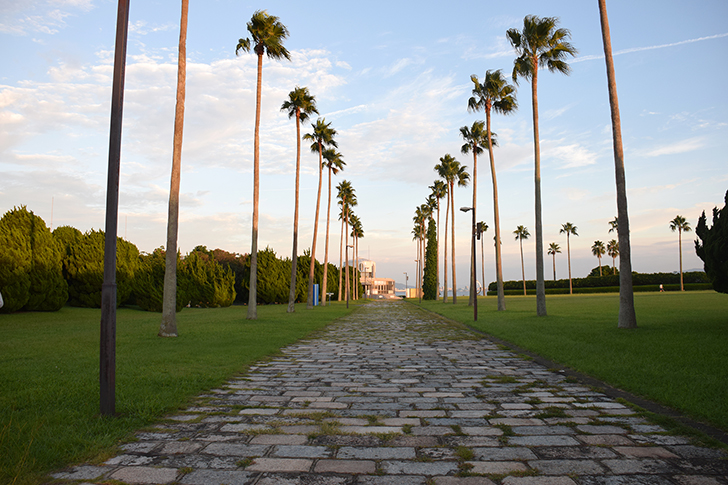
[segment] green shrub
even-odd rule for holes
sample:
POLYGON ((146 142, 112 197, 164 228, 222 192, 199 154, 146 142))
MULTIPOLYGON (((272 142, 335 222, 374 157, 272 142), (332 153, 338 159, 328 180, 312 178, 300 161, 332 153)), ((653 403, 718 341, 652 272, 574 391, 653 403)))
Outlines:
POLYGON ((186 256, 179 264, 178 288, 182 286, 182 293, 190 306, 203 308, 226 307, 231 305, 235 299, 235 276, 231 270, 222 266, 210 253, 196 249, 186 256))
POLYGON ((0 289, 8 302, 5 312, 16 311, 20 309, 28 311, 57 311, 65 304, 68 297, 67 286, 62 273, 62 250, 43 220, 22 206, 6 213, 0 222, 4 229, 1 238, 2 255, 0 257, 1 265, 4 269, 0 271, 0 289))
POLYGON ((695 242, 696 253, 704 263, 704 268, 715 291, 728 294, 728 190, 725 196, 725 206, 720 209, 713 207, 712 227, 708 229, 704 210, 695 229, 698 238, 695 242))
MULTIPOLYGON (((133 291, 136 305, 147 311, 162 312, 163 308, 164 281, 166 262, 166 254, 163 248, 157 248, 150 254, 144 254, 140 256, 140 266, 135 274, 133 291)), ((178 254, 177 263, 177 279, 176 304, 176 311, 179 312, 183 307, 189 301, 183 291, 183 286, 180 282, 181 275, 180 268, 180 259, 178 254)))
MULTIPOLYGON (((69 303, 73 306, 96 308, 101 308, 101 291, 104 273, 103 263, 105 240, 105 235, 103 231, 91 230, 82 236, 78 242, 69 246, 65 267, 68 280, 69 303)), ((134 275, 139 265, 139 252, 136 245, 117 237, 116 285, 117 289, 117 306, 127 303, 132 295, 134 280, 134 275)))

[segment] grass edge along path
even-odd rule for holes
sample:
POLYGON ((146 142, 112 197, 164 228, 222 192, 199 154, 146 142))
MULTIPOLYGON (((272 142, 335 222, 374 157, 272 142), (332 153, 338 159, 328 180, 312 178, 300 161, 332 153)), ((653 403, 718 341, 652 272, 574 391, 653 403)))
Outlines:
POLYGON ((711 291, 704 292, 635 294, 638 328, 633 330, 617 329, 618 294, 548 296, 548 317, 536 317, 534 297, 507 297, 507 311, 497 312, 495 297, 479 297, 479 322, 473 322, 473 310, 464 302, 455 306, 437 301, 422 301, 422 307, 504 341, 505 345, 523 349, 608 384, 614 388, 645 399, 674 409, 698 422, 704 422, 724 436, 728 428, 728 347, 728 296, 711 291))
POLYGON ((98 375, 100 310, 66 307, 57 312, 44 313, 34 312, 0 315, 0 476, 0 483, 27 485, 41 483, 47 473, 74 463, 105 459, 123 439, 129 439, 134 431, 159 421, 166 415, 186 406, 197 395, 221 385, 233 376, 244 372, 252 364, 276 354, 279 349, 309 336, 339 318, 352 312, 365 301, 361 300, 347 310, 342 302, 306 311, 305 305, 297 305, 295 314, 286 313, 286 305, 260 306, 257 320, 245 320, 245 306, 209 309, 185 309, 177 315, 180 336, 176 338, 157 338, 160 314, 121 307, 117 313, 117 358, 116 399, 117 417, 100 417, 98 375))

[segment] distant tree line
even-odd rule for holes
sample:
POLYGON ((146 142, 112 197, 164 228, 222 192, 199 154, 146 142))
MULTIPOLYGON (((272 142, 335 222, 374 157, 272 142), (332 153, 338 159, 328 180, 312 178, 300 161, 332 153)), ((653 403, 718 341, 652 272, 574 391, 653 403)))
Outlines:
MULTIPOLYGON (((587 278, 572 278, 572 285, 574 290, 581 289, 587 291, 575 291, 576 293, 593 292, 609 292, 608 288, 614 288, 615 293, 619 291, 619 276, 618 271, 608 267, 601 267, 604 273, 611 273, 599 276, 599 267, 595 267, 587 278)), ((657 291, 660 284, 664 285, 668 290, 667 285, 674 285, 676 290, 680 290, 680 273, 637 273, 633 272, 632 277, 635 290, 657 291)), ((711 289, 711 282, 705 272, 686 272, 683 276, 685 284, 695 285, 691 289, 711 289)), ((545 280, 546 289, 554 293, 569 293, 569 279, 545 280)), ((523 281, 519 280, 504 281, 504 290, 509 291, 509 294, 519 293, 523 292, 523 281)), ((525 280, 526 289, 535 290, 537 285, 535 280, 525 280)), ((496 282, 491 282, 488 287, 488 295, 496 294, 496 282)))
MULTIPOLYGON (((7 313, 19 311, 57 311, 66 304, 79 307, 100 308, 103 275, 104 231, 91 230, 85 233, 69 226, 58 227, 52 233, 41 218, 23 206, 7 212, 0 220, 0 292, 3 296, 4 305, 0 312, 7 313)), ((177 312, 184 307, 225 307, 235 303, 247 303, 249 295, 250 256, 231 253, 221 249, 209 250, 204 246, 198 246, 185 256, 177 255, 177 312)), ((136 305, 147 311, 162 312, 165 263, 165 248, 157 248, 151 254, 141 253, 132 242, 117 238, 117 305, 136 305)), ((287 303, 292 260, 278 258, 271 247, 258 252, 258 281, 257 302, 261 304, 287 303)), ((296 301, 306 301, 310 256, 309 252, 298 258, 296 301)), ((338 294, 338 267, 328 264, 328 293, 338 294)), ((323 280, 323 265, 315 261, 316 282, 323 280)), ((351 281, 359 282, 356 269, 351 281)))

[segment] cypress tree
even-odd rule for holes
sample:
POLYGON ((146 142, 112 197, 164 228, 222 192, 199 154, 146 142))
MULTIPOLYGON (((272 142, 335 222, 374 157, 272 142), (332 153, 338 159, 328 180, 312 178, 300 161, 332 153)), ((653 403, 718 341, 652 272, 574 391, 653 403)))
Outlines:
POLYGON ((695 229, 696 235, 700 238, 695 240, 696 254, 703 260, 705 272, 712 283, 715 291, 724 293, 728 293, 728 190, 725 196, 725 206, 721 209, 713 208, 712 228, 708 228, 706 215, 704 210, 695 229))
POLYGON ((436 300, 438 295, 437 266, 437 240, 436 225, 433 219, 430 219, 428 224, 427 237, 423 283, 423 299, 428 300, 436 300))

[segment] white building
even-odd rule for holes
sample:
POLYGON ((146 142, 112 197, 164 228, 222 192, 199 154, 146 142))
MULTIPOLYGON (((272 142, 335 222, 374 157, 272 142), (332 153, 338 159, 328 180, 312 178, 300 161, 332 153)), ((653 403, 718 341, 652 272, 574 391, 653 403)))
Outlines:
POLYGON ((370 260, 360 259, 358 268, 360 273, 360 281, 364 288, 364 293, 367 298, 396 298, 395 293, 395 280, 387 278, 376 278, 376 263, 370 260))

